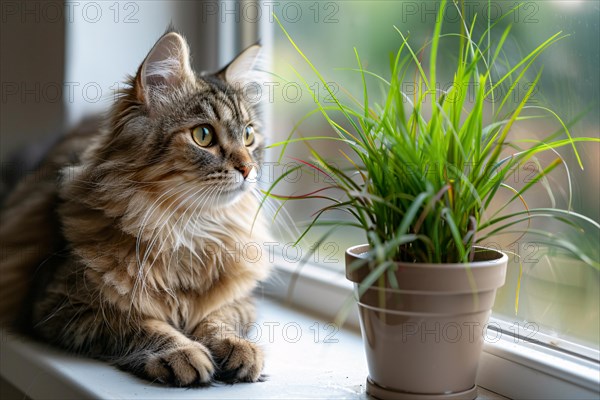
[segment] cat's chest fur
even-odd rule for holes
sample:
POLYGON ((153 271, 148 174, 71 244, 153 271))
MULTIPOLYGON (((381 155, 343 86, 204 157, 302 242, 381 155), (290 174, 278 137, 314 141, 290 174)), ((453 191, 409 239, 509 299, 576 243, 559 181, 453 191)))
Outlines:
POLYGON ((88 204, 73 200, 64 205, 63 225, 74 254, 83 268, 84 279, 98 292, 101 300, 122 311, 130 314, 167 321, 182 328, 194 326, 210 313, 227 304, 249 295, 259 281, 267 277, 268 268, 260 246, 266 241, 264 230, 259 222, 251 232, 256 205, 251 193, 218 215, 188 215, 145 225, 145 230, 124 231, 117 221, 107 217, 104 210, 91 211, 88 204))

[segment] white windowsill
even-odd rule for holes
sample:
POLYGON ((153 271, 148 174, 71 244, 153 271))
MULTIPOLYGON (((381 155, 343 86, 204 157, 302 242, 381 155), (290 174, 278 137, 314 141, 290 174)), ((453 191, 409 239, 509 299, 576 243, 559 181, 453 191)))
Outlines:
POLYGON ((167 388, 157 384, 151 384, 97 361, 65 354, 41 344, 10 337, 3 339, 0 369, 2 376, 32 399, 185 399, 212 398, 243 399, 319 398, 352 399, 366 398, 364 391, 366 371, 360 336, 352 331, 337 332, 334 337, 339 343, 323 343, 324 336, 323 321, 280 305, 275 301, 263 299, 258 302, 259 319, 258 324, 262 331, 259 342, 265 351, 266 358, 265 373, 269 376, 265 382, 250 384, 220 385, 209 388, 189 389, 167 388), (316 322, 321 328, 319 341, 315 343, 314 330, 316 322), (271 341, 269 337, 269 326, 273 327, 271 341), (296 331, 302 332, 296 343, 296 331), (285 324, 289 324, 288 331, 284 332, 285 324))
MULTIPOLYGON (((334 332, 325 328, 325 321, 282 305, 276 301, 263 299, 258 302, 259 317, 258 324, 262 331, 260 342, 265 350, 267 382, 251 384, 219 385, 210 388, 188 389, 168 388, 148 383, 100 362, 66 354, 41 344, 10 336, 4 336, 1 344, 0 375, 31 399, 193 399, 212 398, 235 399, 283 399, 288 398, 319 399, 368 399, 365 391, 366 365, 360 335, 350 330, 340 330, 329 337, 334 343, 323 343, 328 333, 334 332), (273 326, 272 335, 269 341, 268 326, 273 326), (318 340, 315 336, 316 328, 320 328, 318 340), (296 342, 296 332, 302 333, 296 342), (287 334, 283 331, 287 323, 287 334)), ((481 389, 479 399, 496 400, 502 397, 481 389)))

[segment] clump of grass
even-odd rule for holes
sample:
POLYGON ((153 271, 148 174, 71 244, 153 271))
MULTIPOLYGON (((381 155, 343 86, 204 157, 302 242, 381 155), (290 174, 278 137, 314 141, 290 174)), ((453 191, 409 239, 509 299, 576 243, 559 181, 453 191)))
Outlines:
MULTIPOLYGON (((573 138, 568 127, 551 109, 528 104, 542 73, 536 74, 532 84, 522 85, 540 54, 565 36, 560 32, 550 37, 497 78, 492 75, 493 66, 500 61, 503 47, 510 35, 510 25, 505 29, 495 45, 491 45, 490 35, 497 23, 488 22, 486 31, 478 38, 473 37, 475 20, 469 24, 463 19, 460 33, 441 33, 447 0, 442 0, 431 41, 424 48, 415 51, 404 34, 398 29, 400 48, 390 61, 390 75, 387 79, 365 70, 356 49, 357 70, 362 80, 362 101, 350 95, 350 102, 345 102, 330 90, 326 80, 289 35, 281 23, 277 21, 292 45, 324 85, 334 105, 324 104, 314 95, 318 110, 338 136, 331 138, 320 136, 297 138, 292 135, 285 141, 273 145, 283 147, 282 156, 288 144, 299 141, 306 142, 313 160, 303 162, 302 167, 329 177, 318 191, 298 196, 285 196, 274 192, 282 177, 265 192, 267 196, 283 200, 325 199, 330 203, 320 208, 298 241, 311 229, 317 226, 362 228, 371 247, 366 259, 377 261, 377 267, 367 279, 371 284, 386 272, 394 269, 394 261, 429 263, 463 263, 473 260, 477 246, 497 234, 520 232, 535 236, 537 242, 547 244, 554 249, 562 249, 598 269, 597 249, 592 255, 577 246, 577 239, 521 226, 539 218, 553 219, 585 235, 584 228, 591 227, 596 235, 600 226, 595 222, 568 209, 547 208, 529 209, 523 195, 538 184, 547 184, 546 177, 564 161, 555 149, 569 146, 583 169, 577 148, 577 142, 600 142, 597 138, 573 138), (437 66, 440 41, 457 36, 460 43, 451 87, 445 91, 437 90, 438 79, 437 66), (563 129, 540 139, 530 138, 509 141, 509 132, 520 121, 548 116, 555 118, 563 129), (537 157, 541 152, 557 155, 532 180, 520 188, 511 186, 508 179, 514 171, 537 157), (336 140, 347 144, 351 154, 340 151, 350 168, 342 168, 322 156, 310 143, 320 140, 336 140), (386 89, 382 101, 373 102, 367 86, 367 75, 379 80, 386 89), (341 210, 353 216, 352 221, 328 221, 321 218, 332 210, 341 210), (512 194, 506 203, 492 210, 492 201, 501 190, 512 194), (409 97, 402 91, 403 83, 411 80, 417 92, 409 97), (517 104, 512 101, 515 91, 524 86, 529 87, 517 104), (429 71, 419 59, 419 54, 429 48, 429 71), (519 204, 522 211, 507 213, 505 208, 514 203, 519 204), (410 73, 417 70, 416 83, 410 73), (341 197, 327 195, 342 191, 341 197), (500 86, 508 89, 499 94, 500 86)), ((308 91, 312 91, 306 79, 297 75, 308 91)))

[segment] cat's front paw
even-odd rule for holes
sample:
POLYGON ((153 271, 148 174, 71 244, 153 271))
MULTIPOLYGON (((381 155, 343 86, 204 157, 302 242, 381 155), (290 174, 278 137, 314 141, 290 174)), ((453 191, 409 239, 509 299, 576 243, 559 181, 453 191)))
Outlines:
POLYGON ((218 380, 230 383, 239 382, 256 382, 262 380, 261 373, 264 363, 264 359, 262 351, 259 347, 243 338, 233 337, 219 340, 211 346, 211 351, 217 366, 217 370, 215 376, 218 380))
POLYGON ((153 381, 157 381, 168 385, 181 387, 200 386, 209 384, 212 380, 215 370, 212 358, 210 353, 206 347, 199 343, 192 343, 184 347, 175 348, 163 351, 149 357, 144 368, 146 377, 153 381))

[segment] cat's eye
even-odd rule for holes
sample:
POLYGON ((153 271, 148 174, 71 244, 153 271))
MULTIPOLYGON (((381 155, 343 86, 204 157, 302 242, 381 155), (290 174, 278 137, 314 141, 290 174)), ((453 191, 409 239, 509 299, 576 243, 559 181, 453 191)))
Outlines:
POLYGON ((208 147, 212 145, 214 141, 215 136, 214 129, 211 125, 203 124, 196 127, 192 130, 192 135, 193 139, 199 146, 204 147, 208 147))
POLYGON ((244 142, 245 146, 250 146, 254 143, 255 139, 254 129, 252 125, 248 125, 245 129, 244 136, 244 142))

